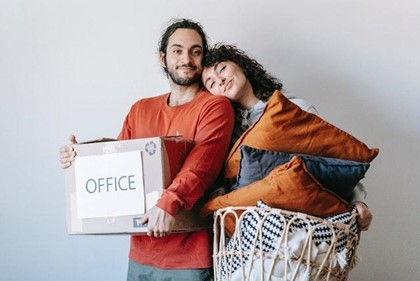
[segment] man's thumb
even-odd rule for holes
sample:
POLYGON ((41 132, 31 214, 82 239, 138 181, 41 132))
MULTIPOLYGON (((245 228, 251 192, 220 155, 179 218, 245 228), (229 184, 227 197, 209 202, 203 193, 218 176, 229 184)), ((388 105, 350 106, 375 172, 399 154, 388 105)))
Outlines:
POLYGON ((77 144, 78 143, 76 139, 75 135, 70 135, 69 138, 71 144, 77 144))

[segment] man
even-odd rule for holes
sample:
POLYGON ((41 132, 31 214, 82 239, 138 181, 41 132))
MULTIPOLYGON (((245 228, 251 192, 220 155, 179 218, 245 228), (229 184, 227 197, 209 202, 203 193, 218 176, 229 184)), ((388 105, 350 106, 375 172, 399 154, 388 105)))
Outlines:
MULTIPOLYGON (((147 211, 142 223, 148 223, 148 236, 132 236, 131 241, 129 259, 128 280, 212 280, 212 268, 210 234, 208 230, 185 233, 171 234, 170 230, 180 209, 190 210, 196 202, 216 179, 222 167, 228 148, 234 123, 234 113, 229 101, 223 97, 213 96, 201 87, 202 58, 208 47, 205 33, 199 24, 183 18, 172 23, 163 34, 159 45, 160 63, 169 79, 171 92, 157 97, 143 99, 135 103, 129 111, 118 138, 122 140, 170 135, 182 135, 187 139, 194 140, 194 147, 188 155, 180 171, 153 208, 147 211)), ((62 147, 61 152, 62 168, 68 167, 74 159, 75 154, 71 147, 62 147)), ((75 143, 74 135, 70 140, 75 143)))

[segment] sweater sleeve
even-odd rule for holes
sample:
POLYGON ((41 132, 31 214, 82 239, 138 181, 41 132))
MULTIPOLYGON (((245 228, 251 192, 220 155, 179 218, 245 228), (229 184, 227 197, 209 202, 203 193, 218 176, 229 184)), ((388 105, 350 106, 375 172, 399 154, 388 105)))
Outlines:
POLYGON ((367 195, 367 192, 364 186, 361 182, 359 182, 354 189, 351 196, 351 200, 350 200, 352 203, 358 201, 366 204, 365 200, 367 195))
MULTIPOLYGON (((197 123, 190 122, 196 125, 196 129, 193 148, 186 158, 182 167, 168 188, 163 192, 161 197, 158 201, 157 206, 172 215, 175 216, 181 208, 189 210, 193 207, 196 202, 214 182, 219 174, 223 165, 228 149, 234 125, 234 113, 230 102, 225 97, 214 97, 204 104, 203 108, 200 112, 197 123)), ((186 122, 184 119, 177 122, 186 122)))

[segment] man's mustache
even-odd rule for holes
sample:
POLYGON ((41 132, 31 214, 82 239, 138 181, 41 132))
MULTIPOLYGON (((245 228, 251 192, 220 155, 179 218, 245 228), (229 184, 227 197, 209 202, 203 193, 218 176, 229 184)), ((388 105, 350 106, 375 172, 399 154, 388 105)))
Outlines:
POLYGON ((196 70, 197 68, 195 65, 191 64, 182 64, 184 65, 177 66, 176 69, 183 68, 191 68, 192 70, 196 70))

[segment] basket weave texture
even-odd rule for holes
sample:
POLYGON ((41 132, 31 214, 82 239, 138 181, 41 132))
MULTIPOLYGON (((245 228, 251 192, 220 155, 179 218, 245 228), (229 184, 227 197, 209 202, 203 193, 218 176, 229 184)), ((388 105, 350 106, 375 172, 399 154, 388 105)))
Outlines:
POLYGON ((215 280, 220 281, 271 280, 280 281, 293 280, 297 281, 318 280, 347 280, 350 271, 355 265, 356 259, 356 251, 360 237, 356 219, 356 210, 323 219, 305 214, 270 208, 260 201, 256 207, 230 207, 218 210, 214 215, 214 233, 213 256, 215 280), (235 221, 235 232, 230 238, 225 231, 225 224, 226 220, 235 221))

